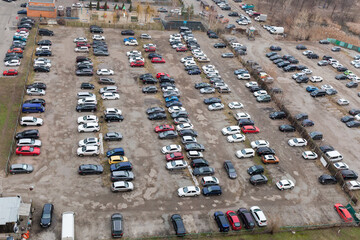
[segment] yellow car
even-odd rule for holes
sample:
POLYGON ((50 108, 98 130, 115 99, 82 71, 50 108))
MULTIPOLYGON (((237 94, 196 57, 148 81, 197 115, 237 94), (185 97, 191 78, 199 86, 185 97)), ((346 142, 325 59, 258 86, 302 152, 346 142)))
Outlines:
POLYGON ((121 162, 128 162, 128 158, 124 156, 111 156, 108 161, 110 163, 108 164, 113 164, 121 162))

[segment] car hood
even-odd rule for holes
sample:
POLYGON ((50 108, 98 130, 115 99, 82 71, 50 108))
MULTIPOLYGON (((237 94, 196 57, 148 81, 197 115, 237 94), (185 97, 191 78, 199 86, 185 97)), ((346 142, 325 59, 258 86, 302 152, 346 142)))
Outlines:
POLYGON ((51 223, 51 219, 49 218, 41 218, 40 225, 41 223, 41 226, 45 227, 50 225, 51 223))

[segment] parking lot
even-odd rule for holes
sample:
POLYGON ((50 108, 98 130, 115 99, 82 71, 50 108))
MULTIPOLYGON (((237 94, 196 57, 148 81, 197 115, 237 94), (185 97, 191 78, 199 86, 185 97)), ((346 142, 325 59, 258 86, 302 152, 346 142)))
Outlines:
MULTIPOLYGON (((120 100, 101 101, 98 94, 99 108, 96 114, 99 118, 106 107, 115 107, 122 110, 125 121, 118 123, 101 123, 101 134, 111 131, 120 131, 124 137, 121 142, 104 143, 104 151, 114 147, 123 147, 126 155, 133 164, 135 173, 134 190, 128 193, 111 193, 110 186, 108 164, 105 156, 80 158, 76 156, 77 141, 95 134, 78 133, 76 119, 84 114, 75 112, 76 96, 82 82, 90 82, 96 85, 95 94, 101 86, 96 83, 98 77, 75 77, 75 57, 82 54, 75 53, 73 39, 80 36, 92 37, 87 29, 54 27, 55 36, 50 38, 53 43, 52 69, 50 73, 36 73, 35 79, 47 83, 47 90, 44 98, 47 102, 45 113, 36 115, 44 119, 45 125, 39 128, 42 142, 41 155, 37 157, 14 157, 13 163, 27 162, 34 165, 35 169, 33 174, 9 176, 5 181, 3 189, 6 194, 18 194, 32 199, 36 209, 33 227, 36 239, 58 239, 61 231, 61 212, 76 211, 76 230, 78 239, 110 239, 110 215, 115 212, 122 212, 125 220, 125 236, 134 237, 166 235, 174 233, 169 220, 171 214, 178 213, 182 215, 187 231, 191 233, 218 231, 212 215, 215 210, 236 210, 241 207, 261 206, 270 224, 289 225, 324 224, 341 221, 332 207, 335 202, 346 203, 347 198, 338 185, 325 186, 319 185, 316 178, 325 172, 318 162, 302 160, 301 153, 305 148, 295 148, 287 146, 287 140, 298 135, 294 133, 280 133, 277 126, 287 121, 281 120, 269 120, 268 113, 274 110, 274 103, 257 103, 252 95, 245 87, 245 81, 237 80, 232 71, 242 67, 235 59, 222 59, 220 55, 228 49, 216 49, 211 46, 219 40, 213 39, 209 40, 205 33, 196 32, 195 36, 205 52, 232 90, 231 94, 221 94, 223 102, 239 101, 244 104, 245 108, 237 111, 226 108, 222 111, 210 112, 202 102, 204 98, 220 94, 202 95, 194 88, 194 84, 206 80, 199 76, 188 76, 179 60, 190 53, 178 53, 168 45, 168 37, 172 32, 148 31, 154 40, 141 40, 138 47, 124 46, 120 30, 106 29, 104 34, 109 47, 110 57, 93 57, 95 68, 107 67, 115 71, 114 79, 119 89, 120 100), (181 101, 188 112, 198 134, 197 141, 205 146, 204 156, 215 169, 215 175, 219 180, 224 193, 220 196, 214 197, 178 198, 177 188, 194 184, 188 170, 170 172, 165 169, 165 159, 159 148, 172 143, 180 144, 180 140, 159 140, 153 130, 155 126, 164 123, 171 123, 170 117, 167 121, 151 121, 147 119, 146 109, 153 106, 166 106, 160 94, 146 95, 141 92, 142 85, 136 77, 148 71, 152 73, 165 72, 174 77, 181 94, 181 101), (236 151, 249 146, 249 141, 242 143, 228 143, 221 133, 222 128, 236 123, 232 115, 241 111, 249 113, 260 130, 259 134, 247 134, 247 139, 251 141, 261 139, 268 140, 280 160, 280 164, 265 166, 270 182, 266 185, 253 187, 248 181, 249 177, 245 170, 258 162, 258 158, 237 159, 234 155, 236 151), (146 68, 130 68, 125 52, 135 49, 141 49, 142 44, 152 42, 157 43, 158 51, 166 60, 165 64, 151 64, 149 60, 145 60, 146 68), (38 225, 42 205, 48 202, 54 203, 56 220, 48 230, 42 230, 38 225), (84 163, 100 163, 104 165, 105 172, 100 176, 78 176, 77 171, 78 166, 84 163), (275 186, 275 182, 284 178, 292 179, 295 183, 295 188, 290 191, 280 192, 275 186), (232 160, 238 173, 238 179, 230 180, 222 166, 224 160, 232 160), (29 186, 34 186, 34 190, 30 191, 29 186)), ((322 106, 312 104, 312 108, 306 111, 316 123, 316 129, 323 132, 326 140, 333 145, 349 160, 351 152, 345 144, 333 143, 331 137, 338 133, 327 128, 330 124, 320 127, 320 123, 326 120, 315 115, 316 107, 325 112, 322 106)), ((276 76, 285 93, 284 97, 298 96, 305 101, 325 101, 312 99, 295 85, 284 83, 292 80, 276 76)), ((257 40, 252 47, 248 46, 249 58, 253 54, 262 66, 268 59, 264 57, 264 50, 258 50, 254 45, 262 42, 257 40)), ((342 126, 344 136, 347 130, 342 123, 334 121, 334 126, 342 126)), ((292 101, 292 105, 303 108, 305 104, 292 101)), ((310 66, 306 58, 299 57, 300 62, 310 66)), ((286 43, 292 46, 295 52, 295 44, 286 43)), ((269 44, 263 40, 264 46, 269 44)), ((333 139, 346 139, 338 137, 333 139)))

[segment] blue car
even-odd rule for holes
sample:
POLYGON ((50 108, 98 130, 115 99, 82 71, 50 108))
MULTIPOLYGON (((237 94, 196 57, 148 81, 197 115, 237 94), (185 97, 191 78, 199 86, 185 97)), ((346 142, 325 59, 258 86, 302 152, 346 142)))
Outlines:
POLYGON ((27 14, 27 10, 25 9, 21 10, 20 10, 16 13, 19 14, 27 14))
POLYGON ((116 148, 112 149, 106 152, 106 156, 109 158, 109 157, 119 155, 123 156, 125 155, 124 153, 124 149, 122 148, 116 148))
POLYGON ((166 98, 165 97, 165 102, 178 101, 179 101, 179 98, 176 96, 171 96, 166 98))
POLYGON ((131 171, 132 169, 132 164, 129 162, 118 162, 120 163, 112 164, 110 166, 110 170, 111 172, 118 171, 131 171))
POLYGON ((13 36, 13 40, 18 40, 24 42, 28 41, 27 40, 26 38, 19 36, 13 36))
POLYGON ((218 185, 214 185, 212 186, 204 187, 202 190, 202 192, 204 196, 221 195, 222 193, 221 187, 218 185))
POLYGON ((188 73, 190 75, 197 75, 201 74, 201 70, 197 69, 192 69, 194 70, 189 70, 188 73))
POLYGON ((234 75, 237 75, 245 73, 248 74, 249 72, 245 69, 238 69, 234 71, 234 75))
POLYGON ((166 103, 166 107, 168 108, 172 106, 177 106, 181 107, 182 105, 183 104, 179 101, 171 101, 166 103))
POLYGON ((318 88, 314 86, 307 86, 306 89, 307 92, 314 92, 312 91, 318 90, 318 88))
POLYGON ((127 38, 126 39, 125 37, 124 42, 133 40, 137 40, 136 39, 135 37, 129 37, 127 38))

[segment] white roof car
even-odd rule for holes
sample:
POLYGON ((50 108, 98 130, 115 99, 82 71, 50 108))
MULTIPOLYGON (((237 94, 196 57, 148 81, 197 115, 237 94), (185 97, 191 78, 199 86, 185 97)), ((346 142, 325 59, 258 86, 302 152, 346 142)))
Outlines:
POLYGON ((224 104, 220 103, 215 103, 211 104, 208 106, 208 110, 212 111, 224 109, 224 104))
POLYGON ((312 74, 312 70, 308 69, 303 69, 302 72, 306 74, 307 75, 308 75, 312 74))
POLYGON ((39 58, 35 58, 34 61, 34 62, 39 61, 46 62, 47 63, 51 63, 51 60, 47 58, 41 57, 37 57, 39 58))
POLYGON ((167 87, 162 87, 162 92, 171 91, 179 91, 179 89, 173 86, 165 86, 167 87))
POLYGON ((96 97, 93 93, 87 92, 79 92, 77 93, 77 97, 78 99, 87 98, 92 98, 96 99, 96 97))
POLYGON ((98 117, 94 115, 84 115, 86 116, 82 116, 77 119, 77 123, 79 124, 88 123, 97 123, 98 121, 98 117))
POLYGON ((252 94, 256 97, 265 95, 269 95, 268 94, 266 90, 260 90, 255 92, 252 94))
POLYGON ((204 70, 209 69, 213 69, 217 68, 213 65, 207 64, 209 65, 202 66, 203 71, 204 70))
POLYGON ((240 133, 240 127, 238 126, 230 126, 223 128, 221 131, 223 135, 229 135, 236 134, 240 133))
POLYGON ((98 123, 87 123, 83 124, 80 124, 78 127, 78 132, 98 132, 100 129, 100 127, 98 123))
POLYGON ((128 46, 137 46, 138 45, 138 41, 134 39, 133 40, 127 41, 125 41, 125 45, 128 46))
POLYGON ((310 50, 307 50, 302 53, 304 55, 312 54, 314 52, 310 50))
POLYGON ((234 113, 234 117, 236 120, 245 119, 249 119, 252 117, 247 113, 243 112, 239 112, 235 114, 234 113))
POLYGON ((269 142, 265 140, 255 140, 257 141, 252 141, 251 143, 251 147, 253 148, 268 147, 269 147, 269 142))
POLYGON ((219 185, 219 181, 218 178, 211 176, 204 176, 206 177, 202 177, 201 182, 202 185, 204 186, 219 185))
POLYGON ((27 94, 30 95, 37 95, 41 96, 45 95, 45 90, 36 88, 29 88, 31 89, 27 89, 27 94))
POLYGON ((131 50, 133 51, 129 51, 125 54, 128 56, 133 55, 141 55, 141 52, 136 50, 131 50))
POLYGON ((117 114, 122 115, 122 111, 116 108, 106 108, 104 111, 105 116, 107 114, 117 114))
POLYGON ((82 98, 84 99, 79 99, 78 102, 79 106, 81 104, 86 104, 90 103, 97 104, 97 100, 93 98, 82 98))
POLYGON ((172 106, 168 108, 168 112, 171 113, 182 111, 186 111, 187 110, 183 107, 176 106, 172 106))
POLYGON ((182 149, 180 145, 171 144, 171 145, 164 146, 161 150, 162 153, 165 154, 177 152, 181 152, 181 148, 182 149))
POLYGON ((228 105, 229 108, 232 109, 240 109, 244 107, 242 103, 238 102, 230 102, 228 105))
POLYGON ((181 141, 182 141, 183 144, 192 143, 196 143, 197 141, 197 139, 195 137, 191 136, 183 136, 181 141))
POLYGON ((250 80, 250 74, 246 73, 241 74, 237 75, 237 78, 240 80, 250 80))
POLYGON ((188 159, 191 159, 202 158, 203 156, 202 152, 198 151, 188 151, 186 154, 188 159))
POLYGON ((16 66, 20 66, 21 63, 20 60, 16 59, 12 59, 12 60, 7 61, 3 64, 5 64, 5 66, 9 66, 13 67, 16 66))
POLYGON ((98 69, 97 71, 97 75, 113 75, 114 73, 114 71, 110 69, 98 69))
POLYGON ((325 90, 334 89, 331 85, 327 84, 324 85, 323 86, 322 84, 321 89, 325 90))
POLYGON ((119 94, 117 93, 112 93, 104 92, 106 93, 102 93, 101 98, 105 100, 114 100, 119 99, 119 94))
POLYGON ((311 78, 310 76, 310 81, 313 82, 322 82, 323 78, 319 76, 312 76, 311 78))
POLYGON ((310 160, 314 160, 318 158, 318 156, 315 152, 309 151, 305 151, 302 153, 302 157, 305 159, 310 160))
POLYGON ((95 40, 105 40, 105 36, 99 35, 93 35, 92 39, 95 40))
POLYGON ((341 170, 345 170, 349 169, 349 167, 346 163, 342 162, 338 162, 333 164, 335 168, 341 170))
POLYGON ((258 86, 258 83, 254 81, 250 81, 252 82, 248 82, 244 85, 248 88, 253 87, 255 86, 258 86))
POLYGON ((193 129, 193 125, 190 123, 184 123, 177 125, 176 128, 177 131, 192 129, 193 129))
POLYGON ((289 189, 293 189, 295 185, 294 185, 293 181, 286 179, 282 180, 281 180, 276 183, 277 188, 282 191, 283 190, 289 189))
POLYGON ((134 188, 134 186, 132 182, 124 181, 115 181, 117 182, 113 182, 111 186, 111 190, 114 192, 115 192, 132 191, 134 188))
POLYGON ((178 190, 178 196, 180 197, 184 197, 199 196, 200 194, 200 188, 196 186, 188 186, 180 188, 178 190))
POLYGON ((264 214, 261 209, 257 206, 254 206, 250 208, 250 211, 254 218, 254 219, 257 223, 259 227, 267 226, 267 220, 264 214))
POLYGON ((203 56, 197 56, 198 63, 199 62, 210 62, 210 59, 205 55, 203 56))
POLYGON ((81 47, 77 47, 73 50, 76 52, 89 52, 89 48, 86 46, 79 46, 81 47))
POLYGON ((194 61, 186 61, 184 64, 185 67, 190 66, 195 66, 196 64, 196 62, 194 61))
POLYGON ((194 61, 194 58, 191 56, 186 56, 188 57, 181 58, 180 62, 183 63, 187 61, 194 61))
POLYGON ((82 146, 77 149, 77 155, 81 157, 84 156, 95 156, 99 155, 99 150, 98 146, 82 146))
POLYGON ((353 181, 346 182, 346 186, 347 186, 349 190, 360 190, 360 183, 359 181, 351 180, 353 181))
POLYGON ((241 134, 237 133, 239 134, 235 134, 228 136, 227 137, 227 141, 231 143, 234 142, 244 142, 246 138, 245 135, 241 134))
POLYGON ((20 121, 20 125, 23 126, 39 126, 43 125, 43 119, 29 116, 30 117, 22 117, 20 121))
POLYGON ((87 42, 87 38, 83 37, 77 37, 79 38, 75 38, 74 40, 75 44, 77 42, 87 42))
POLYGON ((42 143, 41 144, 41 140, 34 139, 30 138, 22 138, 24 139, 20 139, 17 141, 17 145, 18 147, 21 146, 26 146, 37 147, 41 147, 42 143))
POLYGON ((348 100, 344 99, 338 99, 337 104, 340 105, 349 105, 350 103, 348 100))
POLYGON ((139 61, 145 61, 145 59, 143 57, 134 55, 131 55, 129 59, 129 63, 139 61))
POLYGON ((174 160, 176 161, 171 161, 167 162, 166 167, 166 169, 171 170, 185 169, 187 166, 187 162, 183 160, 174 160))
MULTIPOLYGON (((360 121, 360 113, 356 115, 355 114, 355 119, 359 121, 360 121)), ((357 94, 360 96, 360 93, 357 94)))
POLYGON ((300 72, 302 73, 297 73, 292 75, 292 77, 295 81, 298 77, 302 76, 305 76, 307 74, 300 72))
POLYGON ((51 67, 52 66, 51 63, 46 62, 42 61, 35 61, 33 65, 33 67, 40 66, 51 67))
POLYGON ((51 51, 51 47, 49 46, 40 46, 36 48, 36 51, 49 50, 51 51))
POLYGON ((143 46, 144 50, 146 48, 152 47, 156 47, 156 44, 148 43, 150 44, 144 44, 143 46))
POLYGON ((140 37, 142 39, 151 39, 152 38, 151 35, 147 34, 141 34, 140 37))
POLYGON ((90 138, 86 138, 79 141, 78 145, 79 147, 86 146, 100 146, 100 140, 98 138, 92 137, 88 137, 90 138))
POLYGON ((307 141, 305 139, 301 138, 295 138, 288 140, 289 147, 290 146, 305 146, 307 145, 307 141))
POLYGON ((254 149, 250 148, 246 148, 241 150, 236 151, 235 155, 237 156, 235 157, 242 159, 240 158, 245 158, 254 157, 255 153, 254 149))
POLYGON ((101 94, 105 92, 118 92, 118 90, 116 86, 106 86, 108 87, 104 87, 99 90, 100 95, 101 94))

